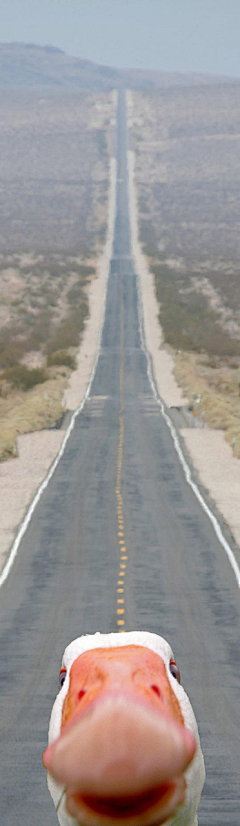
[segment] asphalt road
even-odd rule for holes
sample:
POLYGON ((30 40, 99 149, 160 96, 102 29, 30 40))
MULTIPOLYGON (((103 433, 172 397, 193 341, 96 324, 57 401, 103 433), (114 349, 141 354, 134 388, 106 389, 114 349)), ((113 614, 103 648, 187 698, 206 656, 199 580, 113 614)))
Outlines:
POLYGON ((137 282, 131 257, 127 196, 126 140, 124 99, 121 95, 119 106, 117 212, 114 247, 100 355, 89 398, 77 419, 63 456, 36 509, 19 549, 17 559, 0 593, 1 721, 1 754, 0 823, 8 826, 52 826, 57 820, 46 786, 41 753, 47 742, 48 717, 57 688, 59 665, 64 647, 75 637, 87 632, 140 629, 160 633, 171 643, 198 720, 207 770, 207 779, 200 809, 199 826, 240 826, 239 785, 240 761, 239 709, 240 656, 239 651, 240 593, 225 553, 211 525, 186 481, 168 429, 152 392, 147 373, 147 362, 139 331, 137 282))

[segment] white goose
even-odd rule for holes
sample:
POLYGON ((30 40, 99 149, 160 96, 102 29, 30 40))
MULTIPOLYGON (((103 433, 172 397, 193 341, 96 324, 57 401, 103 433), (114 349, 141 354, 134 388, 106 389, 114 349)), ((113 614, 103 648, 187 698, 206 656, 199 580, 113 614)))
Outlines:
POLYGON ((196 721, 189 699, 179 682, 179 674, 170 645, 160 636, 147 632, 126 632, 106 635, 100 633, 75 639, 65 650, 60 673, 60 690, 53 707, 49 726, 49 745, 43 756, 43 762, 48 771, 48 784, 61 826, 146 826, 197 826, 197 810, 205 777, 204 765, 196 721))

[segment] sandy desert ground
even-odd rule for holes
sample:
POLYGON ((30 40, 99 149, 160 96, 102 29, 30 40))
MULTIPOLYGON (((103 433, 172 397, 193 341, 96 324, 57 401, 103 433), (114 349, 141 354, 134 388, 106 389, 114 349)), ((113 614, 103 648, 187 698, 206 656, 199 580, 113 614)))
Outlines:
MULTIPOLYGON (((237 544, 240 545, 240 461, 233 456, 231 447, 225 442, 223 431, 210 429, 206 426, 203 428, 189 427, 181 429, 181 433, 194 466, 204 487, 208 490, 218 509, 229 526, 237 544)), ((152 359, 154 374, 159 394, 165 404, 169 407, 182 407, 186 402, 173 374, 174 366, 174 360, 164 347, 162 333, 158 320, 159 307, 155 295, 153 274, 148 270, 147 259, 143 254, 138 238, 138 221, 136 188, 134 184, 134 153, 129 151, 130 209, 132 233, 132 247, 139 277, 142 300, 143 317, 146 345, 152 359)))
MULTIPOLYGON (((0 464, 0 495, 2 518, 0 532, 1 555, 0 560, 0 568, 3 568, 10 549, 26 512, 33 497, 56 457, 65 436, 64 430, 45 430, 31 434, 22 435, 19 439, 19 457, 0 464)), ((221 431, 213 431, 206 427, 202 429, 189 427, 181 430, 181 434, 202 483, 209 491, 224 519, 229 526, 236 543, 240 545, 240 511, 237 506, 240 492, 240 463, 232 454, 231 448, 225 442, 221 431)), ((151 355, 154 373, 159 393, 164 403, 169 407, 178 407, 184 404, 182 393, 176 382, 173 373, 174 362, 171 356, 164 348, 162 335, 158 320, 158 309, 153 282, 153 277, 149 271, 138 240, 137 201, 134 183, 134 156, 132 151, 129 156, 130 190, 130 204, 133 253, 137 265, 141 292, 145 338, 148 351, 151 355)), ((97 352, 104 307, 104 301, 113 237, 116 170, 114 161, 112 161, 109 197, 109 213, 106 245, 98 263, 97 276, 91 283, 89 291, 89 301, 90 313, 87 321, 78 355, 78 368, 72 375, 65 396, 66 407, 72 411, 78 408, 84 398, 92 372, 97 352)))
MULTIPOLYGON (((0 570, 4 567, 7 557, 25 514, 35 494, 49 470, 61 446, 66 434, 64 430, 46 430, 25 434, 18 437, 18 445, 19 457, 0 463, 0 498, 2 515, 0 529, 0 570)), ((105 294, 111 254, 114 227, 115 209, 116 165, 112 158, 110 172, 109 202, 108 213, 108 228, 105 246, 99 258, 97 267, 96 276, 91 282, 88 295, 89 303, 89 316, 86 321, 83 335, 77 358, 77 368, 71 375, 65 395, 66 408, 70 411, 78 409, 85 396, 90 379, 96 357, 104 307, 105 294)))

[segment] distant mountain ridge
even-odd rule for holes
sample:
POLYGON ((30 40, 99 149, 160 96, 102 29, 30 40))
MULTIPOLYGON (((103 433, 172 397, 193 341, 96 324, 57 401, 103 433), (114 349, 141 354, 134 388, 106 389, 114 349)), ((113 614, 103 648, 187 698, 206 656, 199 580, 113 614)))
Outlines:
POLYGON ((0 90, 35 90, 39 89, 55 91, 105 91, 124 86, 128 88, 143 89, 166 88, 179 86, 183 87, 192 86, 240 83, 240 79, 197 73, 171 73, 158 71, 130 69, 124 70, 98 64, 91 61, 70 56, 60 49, 52 45, 40 46, 30 43, 0 43, 0 90))

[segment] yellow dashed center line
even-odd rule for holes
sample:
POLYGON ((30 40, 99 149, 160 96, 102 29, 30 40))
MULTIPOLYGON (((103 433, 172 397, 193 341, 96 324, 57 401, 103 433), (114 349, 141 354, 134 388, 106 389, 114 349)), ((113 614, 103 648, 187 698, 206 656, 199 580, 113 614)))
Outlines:
POLYGON ((119 417, 119 434, 117 460, 116 483, 115 489, 116 497, 116 508, 118 528, 117 533, 120 556, 120 567, 117 584, 117 594, 122 594, 122 597, 117 597, 117 605, 116 609, 117 619, 117 624, 119 628, 119 632, 124 631, 125 620, 123 616, 125 613, 125 607, 117 607, 120 605, 124 606, 125 602, 124 595, 125 577, 126 562, 128 558, 125 537, 125 530, 123 510, 123 500, 121 492, 122 482, 123 449, 124 441, 124 346, 124 337, 123 296, 121 300, 120 321, 120 358, 119 381, 120 406, 119 417))

